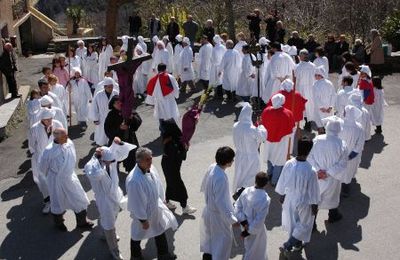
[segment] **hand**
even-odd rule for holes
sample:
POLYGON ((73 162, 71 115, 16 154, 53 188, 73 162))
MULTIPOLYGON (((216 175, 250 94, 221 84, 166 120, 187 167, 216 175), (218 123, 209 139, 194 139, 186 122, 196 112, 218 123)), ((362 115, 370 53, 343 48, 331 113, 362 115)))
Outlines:
POLYGON ((350 160, 354 159, 358 154, 359 153, 353 151, 349 154, 348 159, 350 160))
POLYGON ((253 78, 254 79, 256 75, 255 74, 251 74, 250 77, 251 78, 253 78))
POLYGON ((101 158, 101 155, 102 151, 101 147, 97 147, 99 148, 96 148, 95 153, 96 158, 101 158))
POLYGON ((318 174, 318 179, 322 179, 323 180, 327 178, 328 176, 328 175, 325 170, 320 170, 316 173, 318 174))
POLYGON ((232 224, 232 227, 240 227, 240 223, 236 222, 237 223, 232 224))
POLYGON ((121 143, 121 139, 119 137, 115 137, 113 141, 115 142, 113 143, 120 144, 121 143))
POLYGON ((123 124, 120 125, 120 129, 123 130, 127 130, 128 128, 128 126, 123 123, 123 124))
POLYGON ((95 126, 96 125, 99 125, 100 124, 99 121, 94 121, 95 126))
POLYGON ((144 230, 148 230, 150 226, 148 221, 147 220, 144 222, 142 222, 142 227, 144 230))

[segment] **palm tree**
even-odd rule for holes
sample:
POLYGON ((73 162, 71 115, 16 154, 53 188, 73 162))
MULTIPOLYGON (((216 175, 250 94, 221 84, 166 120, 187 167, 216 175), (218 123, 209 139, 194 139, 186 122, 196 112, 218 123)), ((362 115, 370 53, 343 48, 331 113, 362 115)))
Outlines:
POLYGON ((78 5, 72 5, 66 9, 66 13, 67 17, 71 18, 73 23, 73 29, 72 34, 77 34, 79 26, 79 24, 81 20, 86 14, 82 6, 78 5))

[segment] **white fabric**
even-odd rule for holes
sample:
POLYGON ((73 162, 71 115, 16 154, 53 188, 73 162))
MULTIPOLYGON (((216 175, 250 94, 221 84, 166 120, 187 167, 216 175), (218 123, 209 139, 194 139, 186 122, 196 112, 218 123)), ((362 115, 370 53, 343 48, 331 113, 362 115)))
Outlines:
POLYGON ((263 73, 261 79, 262 77, 262 83, 260 87, 261 97, 264 102, 264 103, 268 103, 269 100, 271 96, 271 89, 268 89, 267 87, 267 83, 271 78, 272 74, 271 72, 271 68, 270 64, 271 58, 268 59, 268 55, 266 53, 265 57, 262 72, 260 69, 260 73, 263 73))
POLYGON ((144 174, 137 164, 129 174, 126 180, 126 188, 128 199, 128 210, 132 219, 131 230, 131 239, 137 241, 157 236, 163 233, 170 228, 176 230, 178 226, 176 219, 172 212, 168 209, 164 203, 164 198, 165 194, 158 174, 154 166, 151 167, 150 172, 145 173, 144 174), (149 229, 144 230, 140 221, 138 220, 147 220, 149 223, 149 229))
MULTIPOLYGON (((169 66, 167 66, 171 71, 170 73, 172 74, 173 73, 174 65, 174 59, 173 61, 174 53, 174 47, 173 47, 171 42, 168 42, 166 46, 166 48, 169 54, 169 64, 166 64, 169 66)), ((168 36, 167 37, 168 39, 168 36)))
POLYGON ((296 89, 303 97, 307 99, 305 114, 309 119, 314 112, 314 104, 313 91, 312 91, 315 80, 315 72, 316 66, 311 62, 302 61, 296 65, 294 72, 296 79, 296 89))
POLYGON ((384 107, 386 104, 384 97, 384 91, 385 90, 381 89, 374 88, 374 101, 373 105, 370 106, 370 111, 369 109, 372 124, 376 126, 381 125, 383 124, 384 114, 384 107))
POLYGON ((365 134, 365 140, 367 141, 371 139, 371 117, 369 111, 365 108, 363 103, 361 94, 356 90, 349 96, 350 104, 355 106, 362 111, 362 116, 357 120, 361 125, 364 130, 365 134))
POLYGON ((331 82, 324 78, 319 80, 314 83, 313 87, 313 94, 314 108, 314 112, 309 119, 310 121, 314 121, 318 127, 323 127, 322 119, 333 115, 333 108, 330 113, 320 111, 321 107, 326 109, 330 107, 334 108, 336 101, 336 94, 335 89, 331 82))
MULTIPOLYGON (((68 124, 67 119, 64 113, 60 108, 54 106, 49 109, 52 113, 54 115, 53 118, 62 124, 62 125, 64 129, 68 129, 68 124)), ((40 109, 43 110, 43 108, 40 109)), ((46 110, 48 109, 47 107, 46 110)))
POLYGON ((192 63, 193 57, 193 53, 191 48, 190 45, 186 45, 188 46, 185 46, 180 54, 179 61, 179 67, 180 77, 182 82, 188 81, 192 81, 194 78, 194 73, 192 63))
POLYGON ((310 241, 315 216, 312 214, 311 205, 318 205, 320 198, 320 191, 317 176, 310 163, 306 161, 299 161, 295 158, 294 158, 286 162, 279 179, 275 191, 281 195, 286 195, 282 207, 282 228, 295 238, 306 243, 310 241))
POLYGON ((275 109, 281 108, 285 103, 285 96, 279 93, 280 94, 277 94, 273 95, 271 99, 272 107, 275 109))
POLYGON ((221 61, 219 68, 219 72, 223 73, 222 74, 223 79, 222 83, 223 89, 227 90, 228 91, 236 91, 237 89, 238 81, 241 69, 241 60, 242 60, 241 56, 237 50, 231 49, 227 49, 221 61))
POLYGON ((147 53, 147 45, 144 40, 143 36, 138 36, 138 44, 142 49, 144 53, 147 53))
POLYGON ((56 94, 51 91, 48 91, 47 95, 51 97, 52 98, 54 103, 53 104, 52 106, 59 107, 57 108, 63 109, 63 105, 61 101, 56 94))
POLYGON ((157 71, 157 66, 161 63, 165 64, 167 67, 167 71, 170 72, 171 72, 172 68, 170 66, 170 55, 167 49, 158 50, 158 49, 159 48, 155 47, 157 50, 154 55, 152 67, 153 71, 157 71))
POLYGON ((324 70, 325 70, 325 74, 323 75, 327 80, 329 76, 329 62, 327 57, 323 56, 324 57, 317 57, 313 62, 316 67, 323 66, 324 70))
MULTIPOLYGON (((117 216, 119 212, 126 200, 119 185, 118 168, 118 162, 126 159, 129 153, 129 150, 125 150, 121 147, 128 145, 124 143, 121 145, 113 143, 110 148, 106 148, 115 158, 118 149, 118 154, 123 156, 115 159, 117 160, 109 165, 109 173, 106 167, 95 155, 85 166, 84 171, 89 180, 95 196, 96 203, 100 216, 100 224, 104 230, 109 230, 114 229, 117 216)), ((103 159, 105 159, 103 154, 103 159)))
POLYGON ((244 56, 244 53, 242 51, 243 46, 247 45, 247 42, 242 40, 239 41, 235 44, 234 49, 238 51, 243 59, 244 56))
POLYGON ((219 73, 222 59, 226 51, 226 47, 220 43, 217 43, 213 48, 211 58, 210 79, 210 85, 214 87, 218 86, 222 84, 222 75, 220 76, 217 74, 219 73))
POLYGON ((213 259, 224 260, 228 260, 230 257, 233 235, 232 230, 232 224, 237 222, 231 200, 229 189, 228 179, 223 169, 216 164, 212 164, 207 171, 203 179, 201 187, 201 192, 203 192, 205 197, 205 207, 202 214, 202 221, 200 227, 200 252, 211 254, 213 259))
POLYGON ((108 67, 109 64, 110 66, 110 59, 113 55, 113 49, 111 45, 106 45, 108 46, 102 46, 101 52, 100 52, 98 60, 98 65, 99 69, 98 74, 99 79, 101 79, 104 77, 104 73, 107 71, 108 67))
POLYGON ((244 190, 235 204, 235 215, 239 222, 247 220, 249 228, 248 229, 249 236, 244 239, 245 252, 243 258, 245 260, 267 260, 267 230, 265 226, 265 220, 268 213, 271 200, 270 198, 264 189, 257 189, 253 186, 244 190))
POLYGON ((338 116, 343 119, 344 117, 344 110, 347 105, 349 105, 350 101, 349 100, 350 95, 352 94, 353 88, 352 86, 344 86, 343 89, 340 89, 337 94, 337 98, 335 108, 336 111, 338 116))
POLYGON ((88 117, 88 108, 89 102, 92 98, 92 96, 89 85, 85 79, 82 78, 78 80, 78 83, 75 79, 71 81, 71 93, 72 103, 76 112, 77 119, 80 123, 81 122, 87 121, 88 117))
POLYGON ((321 198, 319 209, 333 209, 339 206, 340 199, 341 183, 345 181, 346 177, 344 173, 347 166, 348 153, 346 145, 339 137, 331 135, 319 135, 313 139, 314 145, 307 159, 317 172, 320 170, 325 170, 327 174, 327 178, 318 180, 320 190, 321 198))
POLYGON ((99 69, 99 65, 98 61, 99 57, 98 58, 98 53, 94 51, 95 52, 92 52, 90 56, 85 56, 85 65, 83 73, 84 77, 91 83, 95 85, 99 82, 99 79, 104 77, 105 70, 101 76, 100 77, 99 69))
POLYGON ((66 62, 67 62, 66 66, 64 68, 68 71, 70 71, 71 75, 69 76, 74 76, 74 68, 81 68, 81 61, 80 57, 76 56, 68 58, 66 58, 66 62))
POLYGON ((287 92, 291 92, 293 90, 294 86, 294 84, 292 80, 290 79, 285 79, 281 84, 281 90, 283 90, 287 92))
POLYGON ((126 52, 127 52, 128 48, 128 46, 129 36, 125 35, 124 34, 121 38, 122 42, 122 45, 120 49, 122 52, 122 50, 126 52))
POLYGON ((256 76, 256 69, 252 64, 252 60, 251 55, 255 61, 255 56, 252 54, 247 54, 242 57, 241 71, 236 91, 236 95, 244 97, 257 95, 256 91, 253 90, 257 89, 257 84, 255 76, 256 76))
POLYGON ((94 140, 98 146, 106 145, 109 141, 104 129, 104 123, 109 111, 108 104, 112 97, 119 94, 116 90, 113 90, 108 99, 106 92, 103 90, 97 93, 94 97, 92 103, 90 107, 89 116, 89 120, 93 121, 97 121, 99 123, 96 127, 94 134, 94 140))
MULTIPOLYGON (((51 91, 58 97, 60 101, 62 106, 61 108, 65 115, 67 115, 68 110, 68 95, 66 89, 63 85, 56 83, 55 85, 51 86, 51 91)), ((54 103, 54 100, 53 101, 54 103)))
MULTIPOLYGON (((142 62, 138 68, 137 69, 134 76, 133 83, 133 89, 135 94, 142 94, 146 91, 147 85, 149 78, 150 73, 151 75, 151 67, 152 63, 151 59, 146 61, 142 62)), ((148 55, 144 53, 143 53, 141 56, 148 55)))
POLYGON ((360 72, 365 73, 371 78, 372 77, 372 73, 371 70, 368 65, 361 65, 360 68, 360 72))
POLYGON ((289 134, 285 136, 278 142, 270 142, 267 140, 264 145, 264 161, 266 164, 269 160, 271 162, 273 166, 283 166, 285 163, 287 159, 288 151, 289 140, 292 135, 293 134, 289 134))
POLYGON ((173 76, 169 74, 170 80, 172 84, 174 90, 169 94, 167 96, 163 96, 159 80, 158 79, 154 88, 153 95, 148 94, 145 101, 147 104, 154 105, 154 117, 157 119, 167 120, 171 118, 175 120, 178 125, 180 116, 176 100, 179 96, 179 88, 178 84, 176 80, 173 76))
POLYGON ((179 63, 180 59, 180 55, 183 50, 183 46, 179 43, 175 45, 174 50, 173 63, 174 65, 173 70, 174 76, 178 77, 180 74, 180 65, 179 63))
POLYGON ((342 81, 345 76, 351 76, 353 80, 353 81, 352 85, 351 85, 353 89, 356 89, 358 85, 359 80, 360 72, 355 73, 357 74, 352 75, 346 70, 344 66, 343 65, 342 72, 338 78, 338 86, 340 86, 342 85, 342 81))
POLYGON ((51 209, 51 213, 56 214, 63 214, 68 209, 70 209, 77 213, 87 209, 89 202, 88 198, 74 170, 76 163, 76 154, 74 145, 71 140, 68 139, 67 143, 61 145, 53 142, 45 149, 39 164, 39 168, 46 177, 47 175, 47 183, 51 200, 50 199, 51 209))
POLYGON ((116 82, 114 78, 108 77, 104 77, 104 79, 97 84, 94 92, 94 96, 99 92, 103 90, 105 85, 113 85, 113 90, 119 92, 120 88, 119 89, 119 84, 116 82))
POLYGON ((255 177, 260 170, 260 157, 259 148, 262 142, 266 142, 267 134, 266 129, 262 125, 255 127, 252 122, 252 109, 250 103, 245 103, 244 107, 243 107, 239 116, 238 122, 235 123, 233 127, 233 139, 236 150, 235 159, 235 171, 232 191, 236 191, 238 188, 245 187, 249 187, 254 185, 255 177))
POLYGON ((38 121, 38 114, 40 110, 41 106, 40 105, 39 99, 34 99, 32 100, 28 100, 26 105, 26 109, 27 113, 26 114, 28 122, 28 128, 29 128, 38 121))
POLYGON ((211 59, 213 50, 213 46, 209 43, 205 43, 207 44, 202 45, 199 51, 199 79, 208 81, 209 79, 210 81, 211 65, 211 59))

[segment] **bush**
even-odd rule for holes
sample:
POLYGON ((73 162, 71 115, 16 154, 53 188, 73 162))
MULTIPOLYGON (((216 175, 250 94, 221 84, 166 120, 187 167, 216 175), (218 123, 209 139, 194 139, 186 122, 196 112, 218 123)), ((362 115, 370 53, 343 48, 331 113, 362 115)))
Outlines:
POLYGON ((381 29, 383 36, 388 42, 392 44, 393 48, 396 50, 400 50, 400 10, 394 10, 394 12, 386 18, 383 24, 381 29))

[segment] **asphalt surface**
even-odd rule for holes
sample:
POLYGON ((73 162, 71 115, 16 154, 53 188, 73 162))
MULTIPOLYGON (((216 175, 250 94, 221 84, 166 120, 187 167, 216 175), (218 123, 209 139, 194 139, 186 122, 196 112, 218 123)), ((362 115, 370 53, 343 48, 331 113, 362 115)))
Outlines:
MULTIPOLYGON (((326 224, 327 211, 320 211, 317 222, 318 232, 313 233, 311 242, 301 254, 293 254, 289 259, 399 259, 397 242, 400 241, 400 199, 399 192, 400 178, 399 171, 400 163, 396 155, 400 153, 399 127, 400 99, 400 75, 386 76, 383 82, 386 98, 389 106, 385 108, 385 122, 383 126, 383 135, 373 135, 372 140, 366 143, 356 183, 352 184, 350 197, 342 199, 340 209, 344 216, 343 220, 334 224, 326 224)), ((75 221, 73 213, 69 211, 65 216, 69 232, 61 233, 54 229, 51 217, 40 214, 42 207, 40 194, 32 179, 26 141, 27 125, 23 121, 11 136, 0 144, 0 192, 2 201, 0 205, 0 259, 110 259, 106 243, 99 239, 99 231, 97 227, 91 231, 80 232, 74 229, 75 221)), ((187 159, 182 165, 182 175, 189 192, 189 204, 199 209, 193 216, 182 216, 180 207, 175 212, 180 226, 176 232, 167 231, 170 248, 181 260, 201 259, 199 248, 199 232, 201 213, 205 201, 200 191, 201 181, 207 168, 213 161, 214 153, 219 146, 226 145, 232 146, 232 126, 236 119, 240 110, 232 104, 223 104, 219 101, 211 100, 207 105, 198 124, 187 159)), ((93 125, 89 123, 89 128, 83 132, 76 127, 70 128, 70 136, 76 146, 78 158, 77 173, 91 201, 88 211, 89 218, 97 222, 98 214, 88 180, 82 174, 82 169, 94 151, 93 138, 93 125)), ((287 235, 281 228, 281 208, 276 194, 271 187, 268 192, 272 200, 270 211, 265 223, 268 230, 268 259, 284 259, 277 248, 287 240, 287 235)), ((153 108, 141 104, 137 109, 144 122, 137 133, 140 145, 152 148, 155 156, 154 163, 161 175, 161 143, 159 138, 158 123, 152 116, 153 108)), ((19 83, 33 85, 40 76, 39 72, 42 66, 50 62, 50 58, 45 56, 22 60, 22 71, 19 75, 19 83)), ((124 211, 119 214, 117 222, 117 231, 121 239, 119 243, 123 256, 129 260, 130 218, 128 212, 124 211)), ((154 240, 142 241, 145 259, 156 259, 154 240)), ((231 259, 241 259, 243 254, 243 244, 238 235, 239 231, 235 230, 237 245, 233 245, 231 259)), ((181 97, 178 102, 182 114, 201 93, 181 97)), ((125 173, 120 174, 121 187, 124 187, 125 173)), ((227 172, 231 181, 235 169, 231 168, 227 172)))

